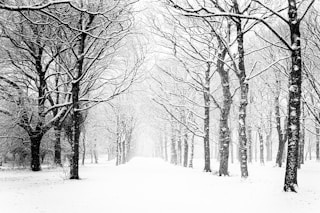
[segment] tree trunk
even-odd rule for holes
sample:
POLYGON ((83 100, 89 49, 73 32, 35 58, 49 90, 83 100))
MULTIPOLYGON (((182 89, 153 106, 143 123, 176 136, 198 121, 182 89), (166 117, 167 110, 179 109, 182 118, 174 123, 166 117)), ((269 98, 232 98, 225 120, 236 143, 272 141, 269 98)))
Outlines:
POLYGON ((256 132, 255 137, 255 148, 254 146, 255 152, 254 150, 255 156, 255 162, 258 162, 258 135, 256 132))
MULTIPOLYGON (((247 148, 246 125, 246 109, 248 102, 248 98, 249 86, 246 79, 245 64, 244 37, 242 30, 242 22, 240 18, 238 18, 235 23, 237 31, 238 56, 238 71, 237 76, 239 80, 240 88, 240 95, 239 118, 239 135, 240 157, 241 177, 244 178, 248 177, 247 156, 247 148)), ((237 0, 233 0, 233 6, 236 14, 241 14, 237 0)))
POLYGON ((94 144, 94 153, 93 151, 94 155, 95 164, 98 164, 98 153, 97 146, 98 145, 94 144))
POLYGON ((82 165, 86 164, 85 163, 86 153, 86 135, 84 130, 83 132, 82 145, 83 145, 82 160, 82 165))
POLYGON ((234 152, 233 143, 234 142, 230 141, 230 157, 232 158, 230 158, 232 165, 234 162, 234 152))
POLYGON ((31 167, 32 171, 39 171, 41 170, 40 159, 40 148, 41 140, 44 134, 36 132, 30 135, 31 145, 31 167))
POLYGON ((72 155, 70 169, 70 179, 79 179, 79 151, 80 131, 80 123, 81 115, 79 109, 80 109, 79 102, 79 93, 80 91, 79 86, 79 82, 77 81, 77 82, 72 84, 72 100, 73 108, 72 112, 73 128, 73 132, 72 151, 72 155))
MULTIPOLYGON (((320 158, 320 129, 319 124, 316 120, 315 122, 316 134, 316 160, 318 160, 319 162, 320 158)), ((319 116, 320 118, 320 113, 319 116)), ((311 152, 310 155, 311 157, 311 152)))
POLYGON ((279 143, 278 148, 276 160, 276 164, 280 167, 282 167, 282 163, 284 150, 285 144, 287 140, 287 121, 288 123, 287 117, 285 118, 284 123, 284 127, 281 131, 281 123, 280 106, 280 102, 279 98, 280 98, 281 87, 281 83, 279 79, 277 77, 276 79, 276 86, 277 90, 275 96, 275 102, 274 100, 275 106, 275 114, 276 126, 278 138, 279 143))
POLYGON ((175 138, 176 140, 175 133, 175 127, 173 123, 175 122, 173 121, 171 121, 171 145, 170 150, 171 154, 170 161, 171 164, 177 165, 177 156, 176 147, 175 138))
MULTIPOLYGON (((116 146, 116 164, 117 166, 121 164, 121 147, 120 143, 121 145, 120 140, 122 139, 118 138, 116 142, 117 143, 116 146)), ((93 155, 93 148, 92 150, 92 157, 93 155)))
POLYGON ((179 134, 177 143, 177 147, 178 161, 178 165, 181 165, 182 163, 182 135, 181 128, 181 124, 178 126, 180 126, 179 129, 179 134))
POLYGON ((188 154, 189 150, 188 139, 188 135, 187 130, 185 130, 184 139, 184 151, 183 162, 183 166, 186 167, 188 166, 188 154))
POLYGON ((194 135, 193 133, 191 141, 190 154, 189 164, 189 168, 193 168, 193 164, 194 152, 194 135))
POLYGON ((251 163, 252 163, 252 157, 253 153, 252 146, 252 128, 249 124, 247 129, 248 133, 248 162, 251 163))
POLYGON ((267 150, 266 155, 267 153, 266 160, 268 161, 272 161, 272 142, 271 138, 272 134, 272 110, 269 111, 268 120, 268 127, 266 141, 266 152, 267 150))
POLYGON ((165 161, 168 161, 168 157, 167 146, 168 141, 167 140, 167 136, 165 132, 164 139, 164 155, 165 161))
POLYGON ((296 0, 288 0, 289 5, 288 8, 288 13, 290 29, 291 40, 292 48, 291 54, 292 64, 291 71, 289 74, 289 101, 288 124, 288 144, 287 161, 284 187, 284 191, 291 191, 296 192, 297 178, 298 156, 298 149, 300 134, 299 136, 300 124, 300 113, 301 99, 302 67, 301 56, 300 33, 300 22, 298 19, 298 12, 296 2, 296 0))
POLYGON ((54 127, 55 136, 54 151, 54 163, 59 166, 62 166, 61 155, 61 128, 63 128, 59 125, 54 127))
POLYGON ((259 126, 258 131, 260 146, 260 164, 264 164, 264 145, 262 132, 260 127, 259 126))
POLYGON ((229 156, 230 136, 230 129, 228 123, 231 106, 232 102, 232 98, 230 90, 229 79, 229 73, 224 68, 224 61, 227 51, 222 42, 219 42, 219 48, 224 51, 219 52, 218 56, 217 69, 219 74, 222 87, 223 101, 222 105, 220 109, 219 134, 219 143, 220 151, 219 149, 220 156, 219 160, 220 158, 219 176, 229 176, 228 167, 229 156))
POLYGON ((301 126, 300 132, 299 149, 299 153, 298 168, 301 168, 301 164, 304 164, 304 155, 305 139, 305 117, 304 108, 304 104, 302 101, 301 105, 302 109, 302 122, 300 126, 301 126))
POLYGON ((310 137, 309 140, 309 160, 312 160, 312 147, 310 137))
POLYGON ((204 95, 204 106, 205 104, 204 111, 204 162, 205 160, 204 172, 211 172, 210 161, 210 142, 209 138, 210 128, 210 66, 208 63, 208 67, 205 73, 205 80, 204 95))

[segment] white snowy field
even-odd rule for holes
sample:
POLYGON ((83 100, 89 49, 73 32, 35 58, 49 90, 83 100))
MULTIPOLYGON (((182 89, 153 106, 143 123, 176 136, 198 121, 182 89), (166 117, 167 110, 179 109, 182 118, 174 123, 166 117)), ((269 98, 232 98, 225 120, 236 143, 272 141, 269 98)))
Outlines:
MULTIPOLYGON (((102 212, 111 213, 164 213, 213 212, 218 211, 224 213, 244 212, 249 213, 266 213, 300 213, 304 212, 315 213, 320 211, 320 163, 314 162, 307 162, 299 172, 299 193, 286 193, 282 191, 284 175, 284 169, 270 166, 250 165, 250 177, 246 180, 241 180, 238 171, 240 167, 236 164, 230 167, 231 177, 219 177, 215 175, 201 172, 200 166, 202 162, 196 162, 197 169, 190 169, 173 166, 158 159, 146 158, 135 158, 128 164, 116 167, 112 162, 107 162, 96 165, 89 164, 81 168, 80 172, 81 180, 66 180, 68 169, 53 169, 35 173, 26 170, 12 171, 0 171, 0 213, 98 213, 102 212)), ((213 168, 218 167, 213 162, 213 168)))

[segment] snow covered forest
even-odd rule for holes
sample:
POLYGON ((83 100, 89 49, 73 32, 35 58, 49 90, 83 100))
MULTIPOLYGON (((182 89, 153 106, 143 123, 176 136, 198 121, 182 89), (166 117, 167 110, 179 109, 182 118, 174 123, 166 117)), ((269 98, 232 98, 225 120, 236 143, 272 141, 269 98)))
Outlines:
POLYGON ((223 212, 319 212, 320 206, 320 139, 320 0, 135 0, 0 0, 0 213, 99 212, 167 212, 205 212, 217 210, 223 212))

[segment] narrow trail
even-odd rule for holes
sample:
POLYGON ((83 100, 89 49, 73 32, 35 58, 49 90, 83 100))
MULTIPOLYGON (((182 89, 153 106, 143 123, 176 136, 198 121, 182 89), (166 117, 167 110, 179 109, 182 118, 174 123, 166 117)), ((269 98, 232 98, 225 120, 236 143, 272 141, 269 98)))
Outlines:
MULTIPOLYGON (((27 171, 16 171, 0 172, 0 213, 7 213, 65 213, 98 213, 102 212, 113 213, 128 213, 132 212, 143 213, 212 212, 217 209, 221 212, 278 212, 317 212, 320 207, 320 188, 312 190, 308 187, 298 194, 289 194, 281 191, 282 182, 276 180, 283 177, 282 171, 277 168, 259 167, 255 168, 251 178, 244 181, 236 174, 230 177, 218 177, 212 174, 204 173, 199 169, 191 169, 174 166, 157 159, 147 158, 134 158, 130 163, 116 167, 112 162, 95 165, 90 164, 81 168, 80 172, 81 180, 67 180, 67 170, 60 169, 54 170, 45 170, 39 173, 34 173, 27 171)), ((315 178, 320 178, 320 173, 318 168, 315 178)), ((308 171, 313 172, 311 167, 308 171)))

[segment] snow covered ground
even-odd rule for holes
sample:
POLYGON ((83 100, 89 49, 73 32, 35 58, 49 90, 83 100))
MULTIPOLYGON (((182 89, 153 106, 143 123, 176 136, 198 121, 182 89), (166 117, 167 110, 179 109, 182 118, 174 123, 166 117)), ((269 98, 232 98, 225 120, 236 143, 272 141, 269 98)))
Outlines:
MULTIPOLYGON (((251 213, 255 212, 264 213, 300 213, 304 212, 313 213, 320 212, 320 163, 314 162, 307 162, 299 172, 299 193, 286 193, 282 191, 284 175, 284 169, 274 168, 270 165, 263 166, 257 165, 250 165, 249 176, 248 180, 241 180, 238 171, 240 167, 236 164, 230 167, 231 177, 219 177, 215 175, 201 172, 201 162, 196 162, 197 169, 190 169, 173 166, 158 159, 146 158, 135 158, 128 164, 117 167, 111 162, 103 162, 97 165, 89 164, 81 168, 80 173, 82 180, 67 180, 68 169, 53 169, 35 173, 26 170, 6 171, 0 171, 0 213, 98 213, 102 212, 111 213, 179 213, 216 212, 227 213, 244 212, 251 213)), ((213 162, 213 168, 218 167, 213 162)))

